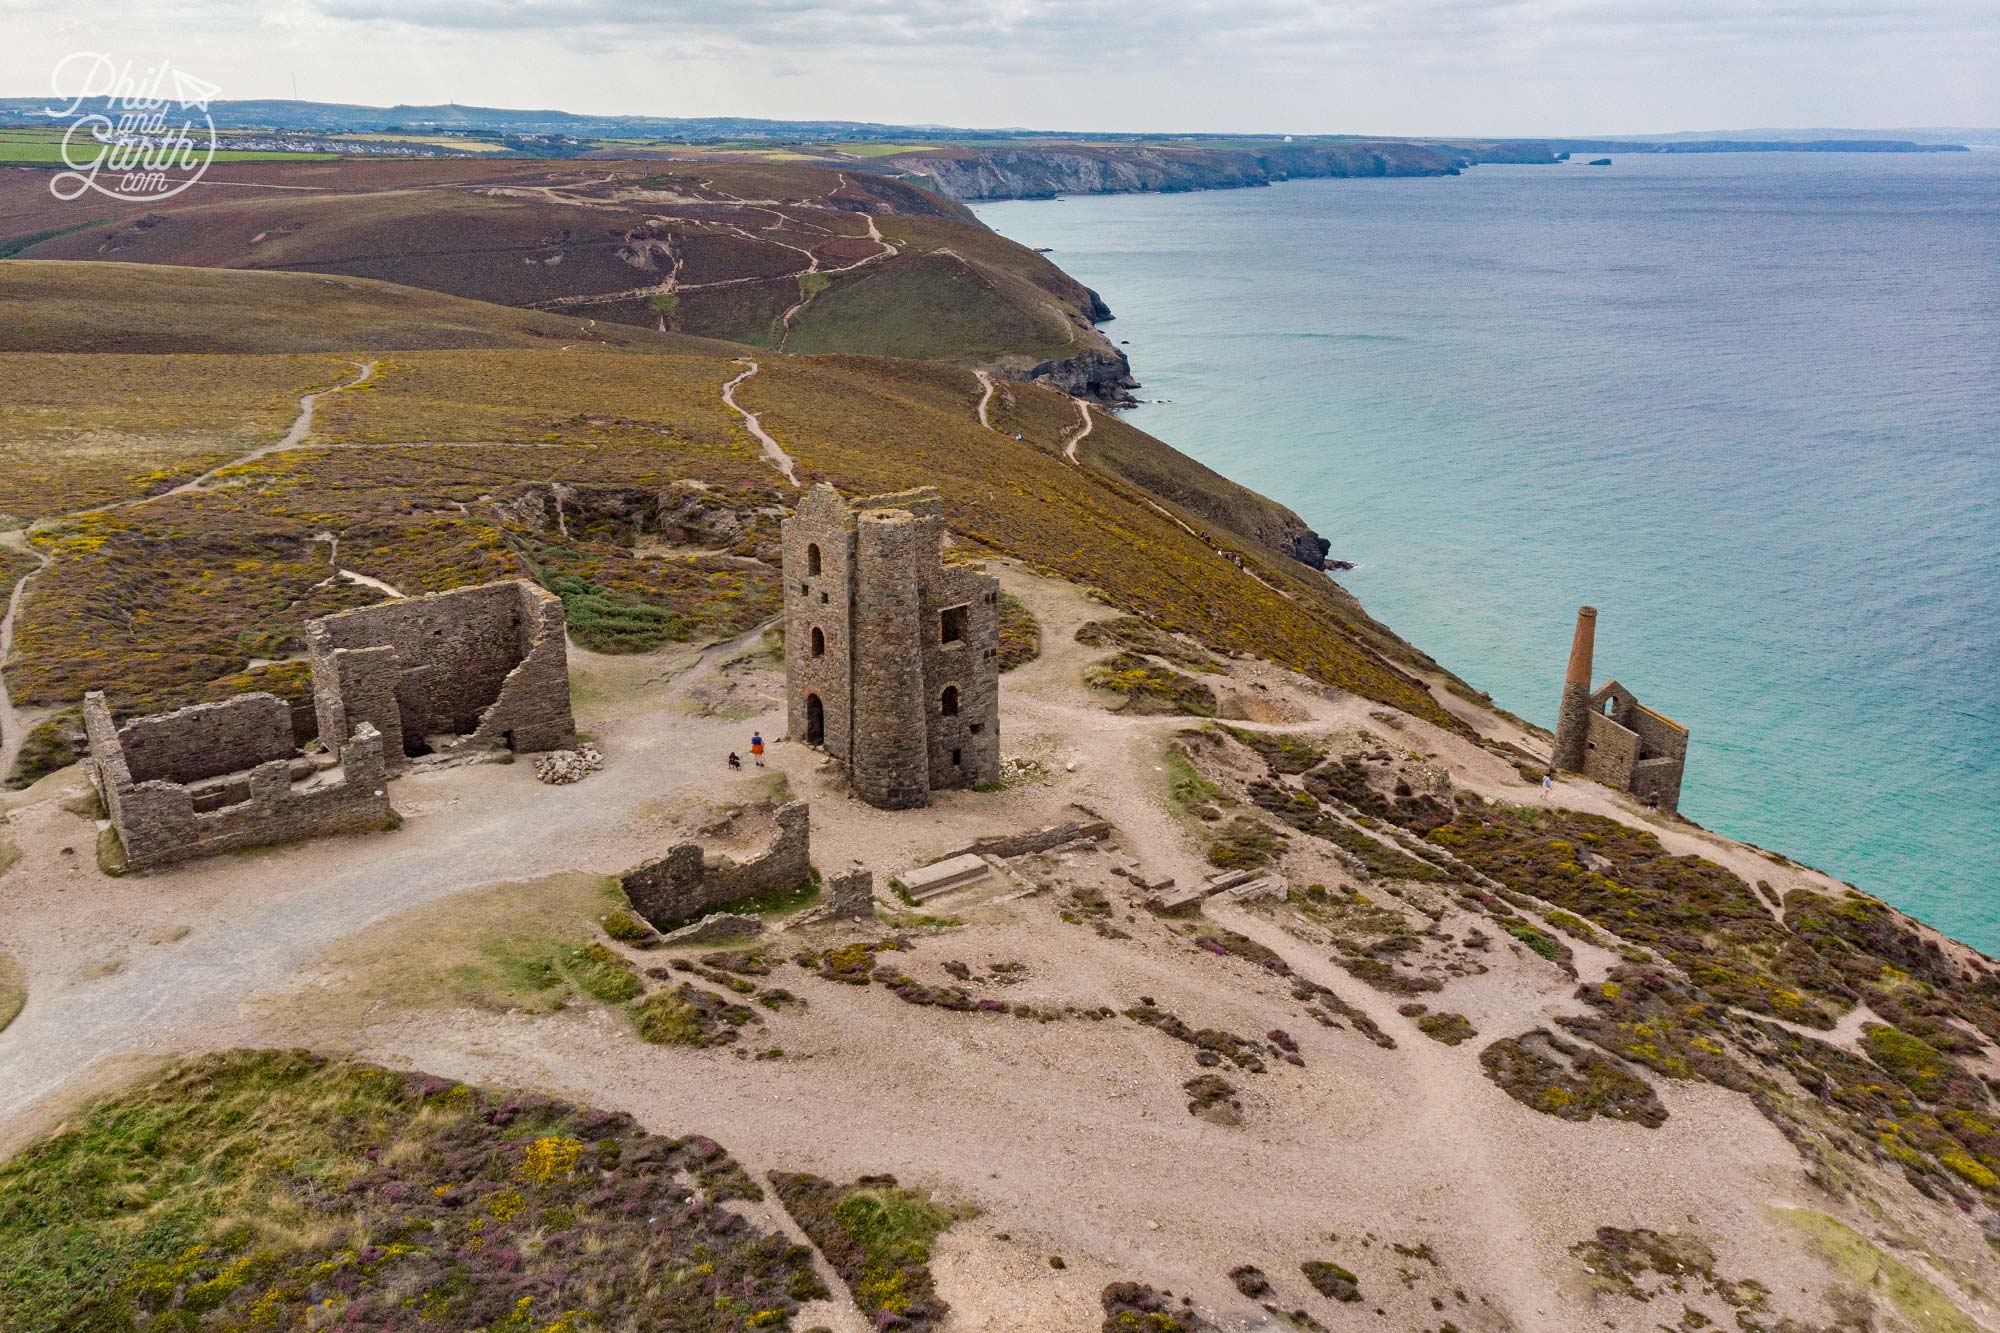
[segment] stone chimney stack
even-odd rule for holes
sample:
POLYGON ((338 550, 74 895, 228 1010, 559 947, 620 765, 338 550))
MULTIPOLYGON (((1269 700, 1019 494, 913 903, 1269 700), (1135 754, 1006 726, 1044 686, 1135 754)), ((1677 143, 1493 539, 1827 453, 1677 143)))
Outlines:
POLYGON ((1585 762, 1592 677, 1596 607, 1584 606, 1579 609, 1559 709, 1552 764, 1557 770, 1582 771, 1585 762))

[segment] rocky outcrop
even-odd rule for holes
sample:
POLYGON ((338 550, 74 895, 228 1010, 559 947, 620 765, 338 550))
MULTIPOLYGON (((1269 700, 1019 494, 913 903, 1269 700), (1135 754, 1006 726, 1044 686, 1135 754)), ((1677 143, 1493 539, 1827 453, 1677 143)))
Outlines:
POLYGON ((1093 348, 1064 359, 1041 362, 1022 372, 1002 372, 1012 378, 1043 384, 1069 394, 1109 407, 1131 406, 1137 401, 1129 392, 1139 384, 1132 376, 1128 359, 1116 348, 1093 348))

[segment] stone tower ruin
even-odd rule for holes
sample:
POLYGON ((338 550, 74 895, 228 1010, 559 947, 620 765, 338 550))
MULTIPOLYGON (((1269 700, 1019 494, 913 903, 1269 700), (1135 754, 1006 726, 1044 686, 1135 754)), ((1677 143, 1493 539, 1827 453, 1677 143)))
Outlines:
POLYGON ((1677 812, 1689 735, 1687 728, 1643 704, 1614 679, 1593 692, 1591 686, 1597 609, 1586 605, 1579 609, 1559 710, 1552 762, 1554 768, 1575 772, 1657 804, 1661 811, 1677 812))
POLYGON ((925 806, 932 791, 991 783, 999 777, 998 669, 999 583, 977 566, 944 564, 942 499, 930 488, 848 502, 824 483, 809 491, 783 526, 789 736, 824 748, 844 763, 857 796, 879 808, 900 809, 925 806))

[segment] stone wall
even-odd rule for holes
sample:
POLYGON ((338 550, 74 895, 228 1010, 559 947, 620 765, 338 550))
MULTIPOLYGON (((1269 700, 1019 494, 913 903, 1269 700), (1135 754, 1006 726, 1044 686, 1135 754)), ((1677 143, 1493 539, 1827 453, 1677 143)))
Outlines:
POLYGON ((811 883, 809 805, 794 801, 776 809, 777 832, 768 850, 746 860, 706 856, 699 842, 689 841, 673 845, 665 856, 627 872, 620 878, 634 908, 658 929, 667 930, 711 910, 768 892, 790 892, 805 888, 811 883))
POLYGON ((943 564, 943 503, 933 489, 870 497, 848 504, 829 486, 812 489, 784 525, 788 720, 791 738, 820 744, 844 763, 857 795, 885 809, 926 805, 933 790, 997 781, 1000 759, 998 699, 999 593, 997 581, 976 567, 943 564))
POLYGON ((955 855, 989 856, 1006 859, 1047 851, 1081 841, 1098 841, 1110 836, 1112 828, 1108 821, 1093 818, 1086 820, 1073 819, 1020 834, 984 836, 961 849, 955 855))
POLYGON ((309 622, 307 632, 320 734, 330 747, 338 745, 362 722, 370 723, 390 741, 390 764, 431 752, 500 747, 525 752, 562 748, 575 742, 567 673, 565 624, 561 600, 530 582, 512 581, 471 587, 340 613, 309 622))
POLYGON ((831 487, 817 486, 802 499, 794 516, 783 524, 783 564, 786 595, 786 665, 788 733, 792 739, 820 745, 844 761, 852 756, 852 645, 854 538, 849 509, 831 487))
POLYGON ((930 786, 934 789, 969 787, 997 781, 999 772, 998 698, 999 594, 997 580, 970 566, 946 566, 941 569, 931 590, 926 664, 930 786), (945 643, 939 628, 943 616, 954 609, 961 612, 960 640, 945 643), (946 713, 947 690, 956 692, 956 712, 946 713))
POLYGON ((226 851, 384 827, 394 815, 387 796, 382 737, 370 724, 359 725, 338 752, 338 764, 303 761, 291 751, 289 708, 274 696, 254 694, 116 725, 101 693, 92 692, 85 698, 84 717, 89 746, 87 769, 122 845, 127 869, 141 870, 226 851), (152 756, 177 755, 187 758, 184 780, 136 777, 128 757, 131 739, 149 748, 152 756), (285 742, 281 752, 270 754, 275 720, 283 723, 285 742), (227 736, 240 736, 244 747, 233 759, 221 746, 227 736))
POLYGON ((927 804, 931 790, 925 681, 927 660, 923 590, 919 573, 924 533, 919 520, 907 511, 880 509, 864 512, 858 517, 854 631, 851 667, 855 734, 848 772, 858 795, 870 804, 889 809, 917 808, 927 804))
POLYGON ((132 782, 155 781, 189 783, 251 768, 268 760, 289 759, 295 749, 290 705, 271 694, 259 692, 184 708, 173 712, 131 719, 118 730, 118 738, 132 782))
POLYGON ((1586 735, 1585 752, 1580 771, 1595 781, 1624 790, 1629 788, 1632 771, 1639 758, 1639 736, 1603 713, 1589 712, 1586 716, 1586 735))

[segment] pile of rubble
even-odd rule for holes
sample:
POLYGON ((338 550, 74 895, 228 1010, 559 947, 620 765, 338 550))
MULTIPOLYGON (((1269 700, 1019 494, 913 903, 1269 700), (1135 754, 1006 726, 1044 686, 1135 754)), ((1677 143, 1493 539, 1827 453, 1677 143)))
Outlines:
POLYGON ((1050 764, 1044 760, 1026 757, 1012 756, 1003 758, 1000 766, 998 782, 1003 786, 1010 788, 1031 785, 1045 785, 1050 782, 1052 775, 1050 764))
POLYGON ((556 785, 569 784, 579 781, 590 773, 603 767, 603 756, 594 745, 585 744, 574 750, 557 750, 538 756, 534 762, 536 776, 542 782, 556 785))

